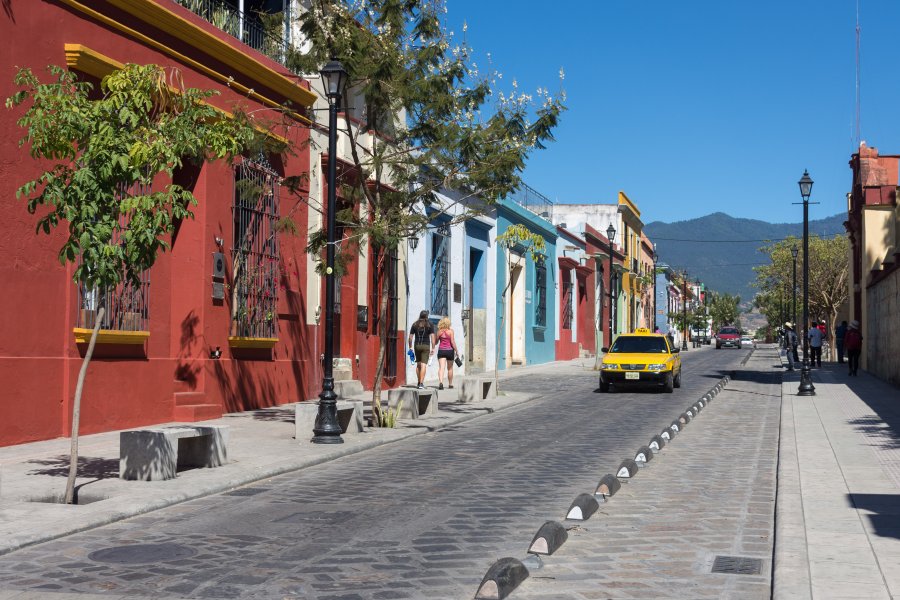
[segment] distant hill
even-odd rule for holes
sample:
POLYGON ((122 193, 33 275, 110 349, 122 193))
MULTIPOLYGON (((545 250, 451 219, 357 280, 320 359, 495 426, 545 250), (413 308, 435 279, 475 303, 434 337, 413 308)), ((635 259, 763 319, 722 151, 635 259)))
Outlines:
MULTIPOLYGON (((757 291, 751 284, 756 278, 752 267, 766 261, 758 249, 768 244, 763 240, 778 240, 792 235, 802 237, 802 223, 771 223, 751 219, 735 218, 720 212, 696 219, 667 223, 657 221, 646 224, 643 230, 657 246, 659 262, 668 264, 677 270, 684 268, 691 277, 697 277, 715 291, 740 295, 742 302, 750 301, 757 291)), ((838 214, 831 217, 809 222, 809 233, 828 237, 845 233, 843 223, 847 214, 838 214)))

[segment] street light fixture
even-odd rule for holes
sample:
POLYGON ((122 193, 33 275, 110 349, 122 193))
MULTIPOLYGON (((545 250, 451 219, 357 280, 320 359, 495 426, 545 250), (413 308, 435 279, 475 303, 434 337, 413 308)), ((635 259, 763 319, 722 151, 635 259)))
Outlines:
POLYGON ((326 232, 327 237, 325 283, 325 345, 322 389, 313 431, 314 435, 312 442, 322 444, 334 444, 343 443, 336 407, 337 396, 334 390, 334 380, 333 376, 335 275, 336 199, 336 160, 337 118, 340 101, 348 75, 339 61, 332 59, 320 71, 325 92, 329 105, 329 135, 328 154, 326 232))
POLYGON ((609 286, 608 284, 609 292, 608 327, 609 335, 609 345, 611 348, 613 341, 613 284, 614 280, 613 273, 613 244, 616 232, 616 231, 611 222, 606 231, 609 244, 609 286))
POLYGON ((687 294, 686 290, 687 286, 687 274, 685 271, 682 275, 682 296, 683 318, 683 328, 682 351, 687 351, 688 347, 687 343, 688 329, 686 314, 687 298, 687 294))
POLYGON ((796 277, 797 265, 798 249, 795 243, 791 248, 791 252, 793 263, 792 288, 791 311, 791 321, 796 325, 796 277))
POLYGON ((801 329, 803 337, 803 359, 798 396, 810 396, 815 395, 815 389, 811 380, 809 357, 809 338, 807 332, 809 325, 808 289, 809 251, 808 218, 808 207, 813 181, 809 176, 808 171, 804 169, 804 174, 798 183, 802 199, 803 209, 803 323, 801 329))

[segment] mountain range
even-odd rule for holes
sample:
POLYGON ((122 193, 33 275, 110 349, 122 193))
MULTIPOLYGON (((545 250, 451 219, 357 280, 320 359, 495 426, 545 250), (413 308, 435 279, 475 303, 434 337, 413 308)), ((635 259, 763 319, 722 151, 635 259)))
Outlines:
MULTIPOLYGON (((750 301, 757 291, 751 284, 755 279, 754 266, 765 264, 768 259, 758 250, 767 245, 769 240, 774 241, 791 236, 802 237, 802 223, 771 223, 753 219, 735 218, 720 211, 700 218, 670 223, 655 221, 644 225, 644 231, 651 241, 656 243, 660 267, 665 263, 677 271, 685 270, 690 278, 698 278, 714 291, 740 295, 742 303, 750 301)), ((833 216, 809 222, 809 233, 825 237, 844 234, 843 221, 847 219, 844 212, 833 216)), ((798 263, 798 277, 801 268, 798 263)))

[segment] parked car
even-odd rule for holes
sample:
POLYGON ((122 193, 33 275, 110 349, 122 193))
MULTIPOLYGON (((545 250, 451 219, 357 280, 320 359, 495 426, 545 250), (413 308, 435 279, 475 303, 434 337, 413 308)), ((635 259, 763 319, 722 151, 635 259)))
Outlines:
POLYGON ((672 346, 665 335, 652 333, 647 328, 639 328, 634 333, 619 335, 610 348, 601 348, 605 355, 602 360, 599 381, 600 392, 607 393, 612 385, 618 386, 625 384, 654 384, 661 385, 666 393, 672 393, 674 388, 681 387, 681 361, 679 348, 672 346))
POLYGON ((716 348, 720 349, 724 347, 741 348, 741 335, 739 330, 734 327, 721 327, 716 335, 716 348))

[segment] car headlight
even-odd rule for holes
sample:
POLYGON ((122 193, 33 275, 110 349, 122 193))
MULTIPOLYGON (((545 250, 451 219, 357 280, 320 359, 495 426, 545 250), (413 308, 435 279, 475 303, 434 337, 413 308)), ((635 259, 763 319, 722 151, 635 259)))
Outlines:
POLYGON ((661 371, 662 370, 666 370, 668 366, 664 363, 660 364, 648 364, 647 369, 652 371, 657 370, 661 371))
POLYGON ((619 369, 619 365, 615 363, 611 363, 603 362, 601 364, 601 368, 607 370, 615 370, 619 369))

